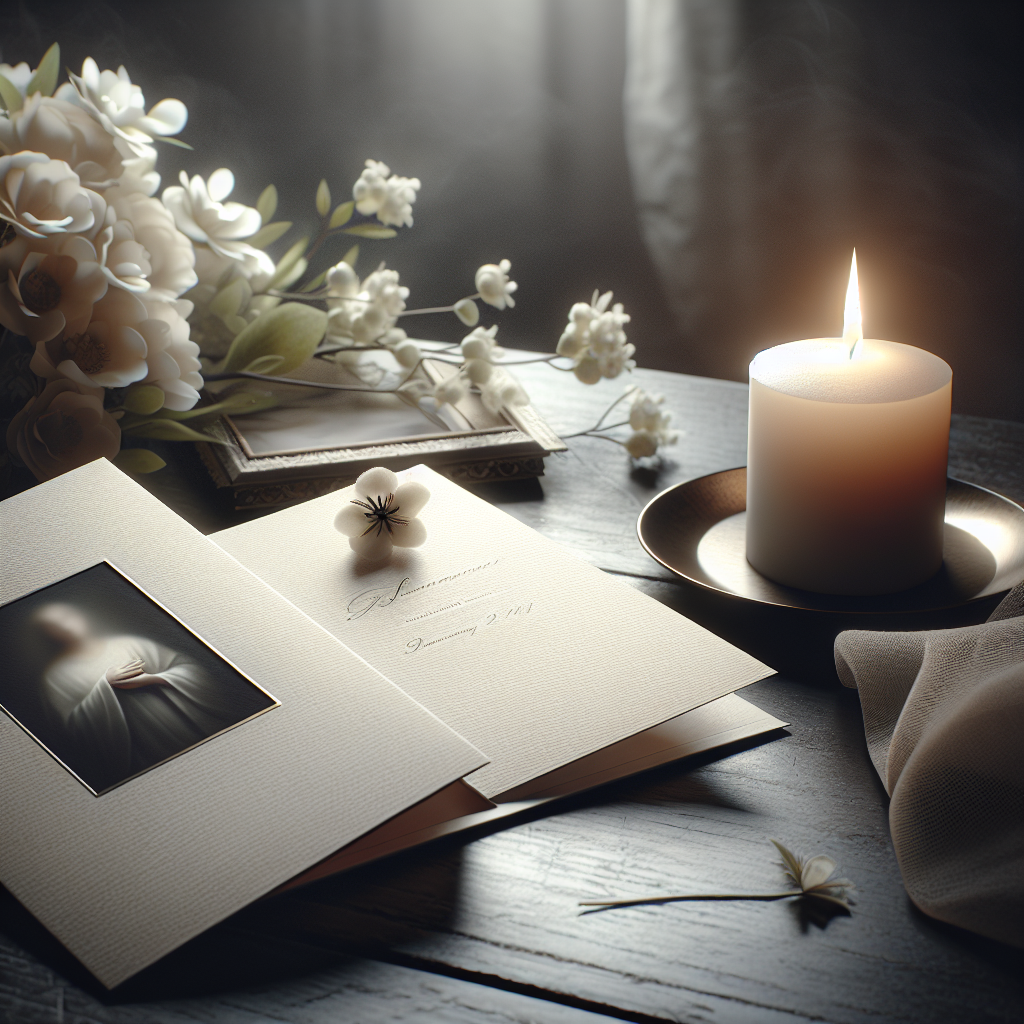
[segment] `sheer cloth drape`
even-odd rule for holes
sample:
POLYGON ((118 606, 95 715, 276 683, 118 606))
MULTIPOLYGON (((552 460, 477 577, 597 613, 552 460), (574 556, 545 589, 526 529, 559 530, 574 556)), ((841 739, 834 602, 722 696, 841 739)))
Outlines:
POLYGON ((909 897, 926 914, 1001 941, 1024 947, 1024 582, 1011 591, 985 624, 962 628, 916 632, 844 631, 835 642, 835 663, 843 684, 859 689, 869 754, 890 796, 890 828, 898 862, 909 897))

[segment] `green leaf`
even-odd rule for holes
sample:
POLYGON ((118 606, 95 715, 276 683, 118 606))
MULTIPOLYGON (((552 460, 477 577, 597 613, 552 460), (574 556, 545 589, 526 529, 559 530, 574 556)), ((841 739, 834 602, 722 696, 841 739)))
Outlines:
POLYGON ((354 268, 359 255, 359 245, 357 244, 349 249, 343 258, 343 262, 354 268))
POLYGON ((20 110, 23 104, 23 100, 20 92, 14 84, 4 76, 0 74, 0 101, 9 113, 14 113, 20 110))
POLYGON ((60 51, 59 44, 55 42, 49 47, 29 81, 26 90, 26 96, 31 97, 34 93, 39 92, 48 97, 52 95, 56 87, 60 66, 60 51))
POLYGON ((154 141, 166 144, 191 151, 194 150, 192 146, 176 138, 164 136, 155 136, 154 141))
POLYGON ((309 240, 307 236, 300 239, 292 245, 279 262, 274 276, 267 286, 268 290, 278 287, 280 282, 288 275, 305 252, 309 240))
POLYGON ((165 396, 164 391, 156 385, 134 385, 126 391, 123 403, 124 409, 128 412, 145 416, 151 415, 163 407, 165 396))
POLYGON ((256 248, 263 249, 270 245, 284 235, 292 227, 292 222, 284 221, 265 224, 261 229, 248 239, 247 243, 256 248))
POLYGON ((279 281, 277 287, 283 290, 287 290, 306 273, 308 265, 306 258, 300 258, 287 273, 279 281))
POLYGON ((315 278, 303 286, 299 291, 306 292, 310 292, 321 286, 326 279, 329 270, 325 270, 315 278))
POLYGON ((162 469, 166 464, 165 460, 155 453, 146 449, 136 448, 132 449, 122 449, 114 460, 114 464, 123 471, 135 474, 146 474, 162 469))
POLYGON ((325 179, 321 179, 317 189, 316 198, 316 206, 318 214, 322 217, 327 215, 330 209, 331 203, 331 196, 329 187, 325 179))
POLYGON ((326 332, 327 316, 323 310, 295 302, 286 302, 256 318, 235 337, 221 367, 222 372, 242 370, 259 358, 268 355, 282 356, 284 361, 276 368, 279 374, 287 373, 309 359, 326 332))
POLYGON ((257 201, 256 208, 260 214, 264 224, 268 224, 276 211, 278 200, 278 194, 275 185, 270 184, 263 191, 257 201))
POLYGON ((371 239, 383 239, 392 238, 397 235, 397 231, 391 228, 369 224, 364 224, 344 229, 343 233, 371 239))
POLYGON ((160 419, 128 428, 124 433, 136 436, 169 441, 200 441, 219 444, 225 444, 226 442, 195 430, 187 426, 183 423, 168 419, 160 419))
POLYGON ((329 228, 333 229, 341 227, 349 221, 353 215, 354 209, 354 201, 350 201, 337 205, 332 215, 329 224, 329 228))
POLYGON ((210 303, 208 309, 213 315, 224 318, 237 316, 244 303, 251 297, 251 288, 244 278, 239 277, 218 291, 210 303))
POLYGON ((270 355, 268 354, 255 359, 245 367, 245 371, 250 373, 271 374, 284 362, 284 357, 280 355, 270 355))

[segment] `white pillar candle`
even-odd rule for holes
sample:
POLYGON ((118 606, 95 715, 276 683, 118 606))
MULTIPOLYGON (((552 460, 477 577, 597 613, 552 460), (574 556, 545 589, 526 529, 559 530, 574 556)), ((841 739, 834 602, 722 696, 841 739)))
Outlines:
POLYGON ((747 560, 762 574, 783 584, 823 593, 868 595, 896 592, 924 582, 941 567, 952 370, 943 360, 921 349, 893 342, 860 338, 859 307, 854 260, 844 337, 797 341, 762 351, 750 364, 746 537, 747 560))

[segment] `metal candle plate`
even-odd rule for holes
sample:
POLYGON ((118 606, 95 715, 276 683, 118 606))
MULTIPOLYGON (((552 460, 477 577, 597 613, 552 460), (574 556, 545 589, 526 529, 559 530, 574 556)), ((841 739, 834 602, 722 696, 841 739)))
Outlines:
POLYGON ((640 542, 648 553, 670 571, 699 586, 749 602, 824 612, 876 614, 929 611, 957 607, 1007 590, 1024 579, 1024 509, 1008 499, 986 489, 949 477, 947 487, 943 568, 932 579, 912 589, 892 594, 868 597, 819 594, 777 584, 752 569, 745 556, 746 467, 740 467, 673 486, 652 499, 640 514, 637 526, 640 542))

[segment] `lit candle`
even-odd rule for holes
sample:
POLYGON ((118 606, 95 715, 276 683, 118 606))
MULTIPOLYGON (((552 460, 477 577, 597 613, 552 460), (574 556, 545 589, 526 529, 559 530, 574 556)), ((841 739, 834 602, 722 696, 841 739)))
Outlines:
POLYGON ((859 294, 854 253, 842 338, 803 340, 759 352, 750 365, 746 535, 747 560, 762 574, 783 584, 823 593, 868 595, 896 592, 924 582, 941 567, 952 371, 942 359, 916 347, 862 337, 859 294))

